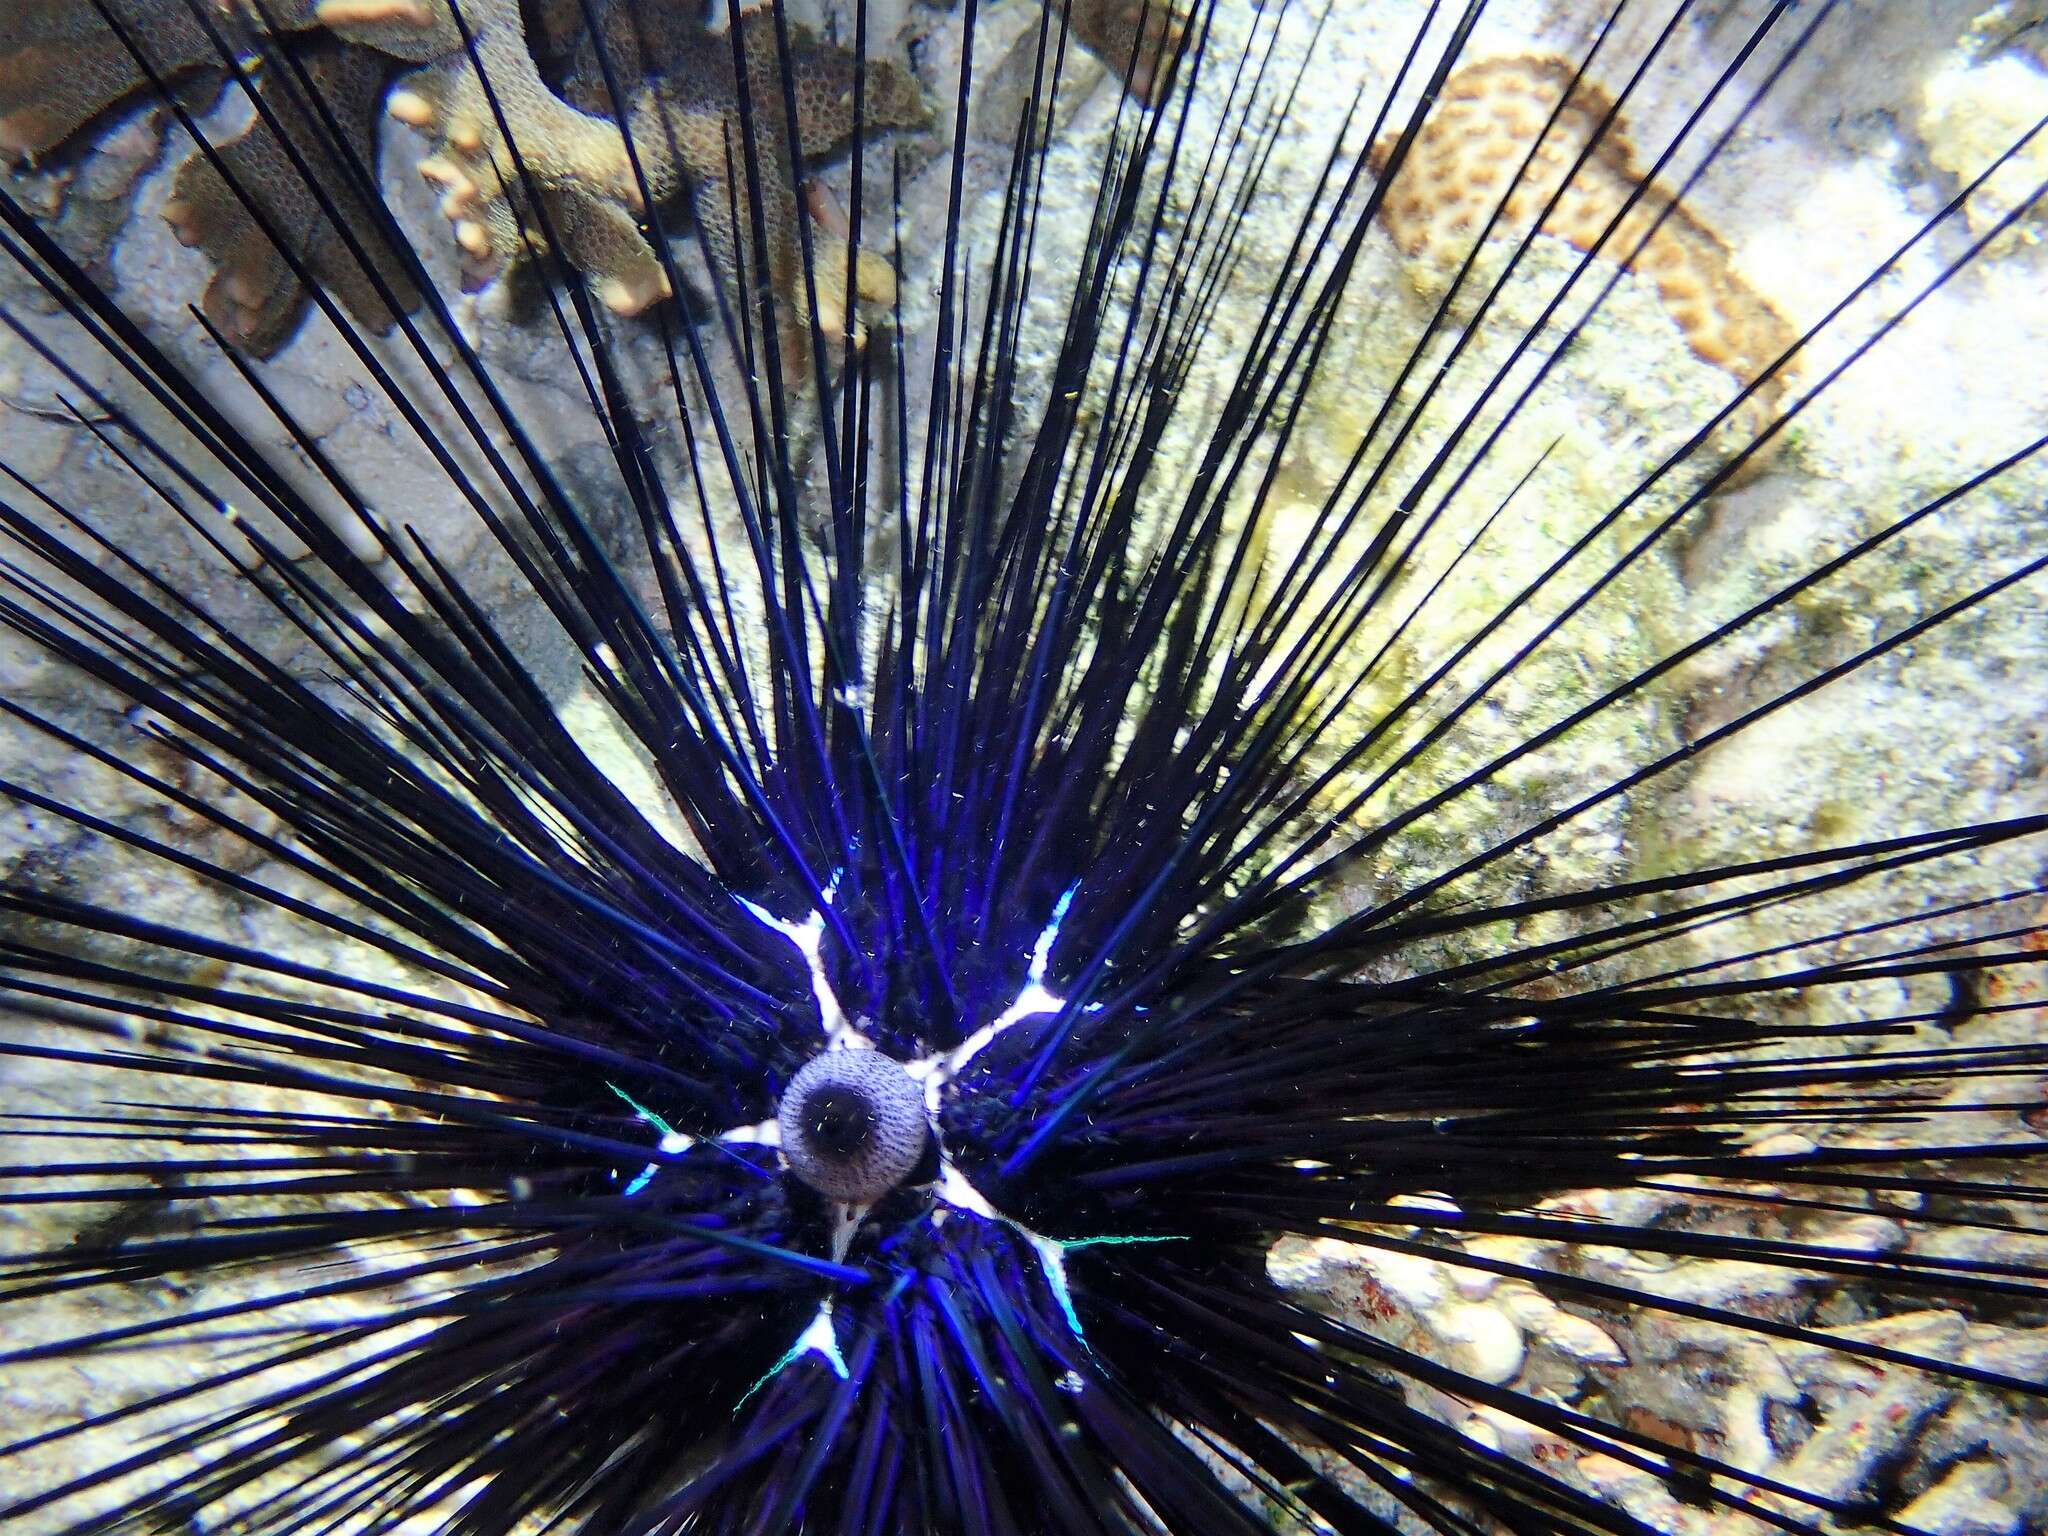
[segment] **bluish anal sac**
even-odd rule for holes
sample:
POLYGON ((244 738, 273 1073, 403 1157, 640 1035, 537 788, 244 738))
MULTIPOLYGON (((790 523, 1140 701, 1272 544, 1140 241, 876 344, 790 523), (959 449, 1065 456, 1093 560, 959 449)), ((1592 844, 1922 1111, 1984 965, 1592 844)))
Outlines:
POLYGON ((714 1126, 700 1112, 672 1122, 666 1099, 652 1084, 603 1086, 638 1123, 633 1140, 651 1140, 637 1167, 623 1158, 609 1176, 628 1199, 667 1204, 678 1188, 669 1171, 707 1152, 783 1187, 804 1229, 795 1245, 839 1275, 903 1240, 907 1228, 955 1219, 1010 1227, 1053 1262, 1058 1245, 1081 1237, 1094 1242, 1115 1212, 1068 1199, 1055 1154, 1028 1181, 1003 1177, 1004 1155, 1058 1097, 1061 1077, 1037 1069, 1074 1021, 1047 977, 1073 891, 1058 895, 1038 924, 1019 933, 999 965, 985 953, 968 996, 948 995, 943 1009, 911 1010, 921 1022, 892 1028, 846 977, 909 974, 902 965, 848 963, 841 937, 874 915, 855 908, 837 876, 824 887, 826 907, 796 914, 735 897, 748 922, 779 936, 790 972, 783 980, 809 994, 791 999, 775 1061, 759 1062, 766 1114, 714 1126))
POLYGON ((868 1205, 898 1186, 921 1163, 930 1135, 924 1089, 897 1060, 878 1049, 826 1049, 797 1073, 783 1093, 776 1116, 783 1156, 791 1173, 820 1194, 837 1201, 868 1205))

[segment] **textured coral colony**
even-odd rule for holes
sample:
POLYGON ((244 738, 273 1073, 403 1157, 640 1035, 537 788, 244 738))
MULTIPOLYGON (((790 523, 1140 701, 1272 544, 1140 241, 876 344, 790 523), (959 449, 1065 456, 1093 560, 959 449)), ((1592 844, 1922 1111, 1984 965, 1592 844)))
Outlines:
POLYGON ((2048 1135, 2041 828, 2048 747, 2048 470, 2048 4, 2032 0, 1589 0, 695 5, 691 0, 0 0, 0 130, 12 265, 0 284, 0 892, 0 1527, 41 1535, 685 1536, 685 1532, 1742 1536, 1774 1530, 2009 1536, 2048 1531, 2048 1243, 2033 1156, 2048 1135), (643 1053, 644 996, 681 997, 728 1030, 643 1053), (1370 1062, 1325 1050, 1311 978, 1378 1030, 1370 1062), (446 400, 525 436, 436 439, 414 406, 456 374, 446 400), (108 362, 148 338, 198 383, 189 397, 108 362), (868 820, 909 781, 946 806, 868 820))
MULTIPOLYGON (((432 138, 418 173, 441 190, 468 286, 481 286, 536 248, 523 239, 512 188, 537 187, 547 228, 612 309, 629 315, 668 295, 666 280, 640 228, 641 182, 664 200, 690 186, 712 247, 728 265, 737 260, 733 199, 726 185, 726 131, 736 123, 741 95, 733 45, 689 25, 635 26, 620 4, 601 8, 609 62, 632 87, 625 111, 643 158, 636 176, 579 3, 563 3, 534 13, 531 29, 512 0, 470 7, 461 24, 442 0, 323 0, 315 6, 253 7, 267 25, 297 40, 290 55, 331 113, 357 170, 375 176, 377 107, 432 138), (478 44, 465 50, 463 24, 478 44)), ((33 156, 64 144, 104 110, 153 82, 220 84, 219 26, 181 0, 32 3, 13 6, 0 82, 0 150, 33 156)), ((186 159, 163 211, 183 243, 204 249, 216 265, 205 308, 227 336, 261 356, 281 346, 305 308, 305 288, 207 156, 186 159)), ((264 223, 293 242, 311 277, 335 293, 362 326, 387 334, 394 318, 294 168, 293 154, 326 159, 309 98, 278 90, 279 122, 258 122, 218 148, 237 179, 258 190, 264 223)), ((843 145, 853 130, 851 54, 802 39, 793 56, 802 153, 816 159, 843 145)), ((921 121, 917 89, 899 69, 881 62, 867 73, 866 122, 879 126, 921 121)), ((770 23, 757 12, 743 26, 751 99, 767 117, 783 99, 770 23)), ((788 283, 795 266, 795 195, 784 167, 766 207, 778 279, 788 283)), ((844 269, 844 242, 819 234, 821 289, 835 297, 843 286, 827 283, 833 252, 844 269)), ((378 272, 411 309, 410 275, 385 251, 378 272)), ((857 285, 863 297, 880 298, 888 269, 871 254, 857 285)), ((362 238, 377 239, 356 193, 340 210, 362 238)))

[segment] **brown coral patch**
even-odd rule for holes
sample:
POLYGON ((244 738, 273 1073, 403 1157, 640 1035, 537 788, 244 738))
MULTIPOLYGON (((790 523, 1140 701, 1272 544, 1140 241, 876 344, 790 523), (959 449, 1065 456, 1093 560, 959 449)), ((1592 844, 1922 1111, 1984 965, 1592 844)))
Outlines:
POLYGON ((581 112, 553 92, 542 79, 514 0, 490 0, 463 8, 474 46, 474 55, 456 39, 455 50, 432 67, 406 77, 402 90, 409 99, 403 111, 394 96, 394 115, 438 137, 437 152, 459 166, 483 197, 497 197, 522 174, 545 188, 574 183, 625 204, 638 203, 638 192, 620 130, 610 116, 581 112), (516 160, 500 128, 500 117, 518 151, 516 160))
MULTIPOLYGON (((390 330, 396 317, 296 168, 281 138, 260 117, 243 136, 221 147, 218 154, 235 187, 204 156, 196 155, 181 168, 164 212, 182 243, 205 250, 217 267, 202 300, 206 316, 231 340, 257 355, 267 356, 291 336, 309 296, 292 263, 263 227, 285 239, 312 279, 340 300, 359 324, 382 335, 390 330), (249 202, 262 212, 262 222, 250 211, 249 202)), ((390 66, 375 53, 327 42, 307 49, 301 63, 348 142, 354 158, 365 169, 374 165, 377 104, 390 66)), ((416 308, 420 300, 397 253, 385 246, 372 210, 350 176, 321 176, 321 184, 405 311, 416 308)), ((295 85, 279 81, 265 87, 264 98, 303 159, 316 171, 334 160, 318 120, 300 99, 295 85)))
MULTIPOLYGON (((1381 216, 1403 254, 1442 270, 1456 269, 1469 254, 1473 239, 1493 221, 1488 237, 1519 242, 1537 228, 1583 251, 1600 250, 1649 280, 1695 354, 1749 385, 1796 339, 1790 325, 1736 273, 1727 245, 1657 183, 1645 183, 1621 121, 1609 121, 1615 103, 1596 87, 1582 80, 1570 96, 1573 69, 1553 56, 1526 55, 1481 60, 1455 73, 1387 193, 1381 216)), ((1788 385, 1782 371, 1760 387, 1735 425, 1751 436, 1774 416, 1788 385)), ((1391 136, 1374 147, 1373 169, 1383 175, 1395 141, 1391 136)))
MULTIPOLYGON (((808 164, 839 151, 857 131, 922 125, 927 112, 913 79, 884 61, 870 61, 861 73, 860 124, 856 123, 855 59, 849 51, 818 41, 800 28, 789 28, 789 97, 785 88, 773 17, 765 8, 743 14, 741 39, 746 68, 743 90, 731 38, 703 38, 665 57, 633 116, 636 143, 651 147, 667 178, 678 169, 693 194, 695 211, 716 268, 728 275, 751 271, 769 284, 791 317, 805 313, 800 217, 787 105, 794 100, 797 149, 808 164), (736 173, 750 141, 759 163, 759 178, 736 173), (756 179, 761 193, 757 232, 753 193, 756 179)), ((858 317, 845 312, 849 249, 843 235, 821 225, 810 235, 820 322, 827 333, 860 344, 863 333, 858 317)), ((879 256, 863 251, 854 266, 854 304, 888 304, 895 295, 894 273, 879 256)))
MULTIPOLYGON (((241 137, 183 165, 166 211, 179 237, 215 261, 203 307, 227 338, 266 355, 288 338, 308 298, 291 258, 368 328, 383 333, 419 300, 356 173, 375 164, 375 105, 396 65, 417 64, 388 99, 390 114, 433 138, 419 171, 440 188, 468 290, 486 285, 550 241, 613 310, 633 314, 669 295, 668 279, 642 224, 643 192, 576 0, 546 0, 532 10, 533 36, 518 0, 464 0, 459 24, 448 0, 266 0, 262 10, 294 66, 269 53, 254 75, 280 127, 259 120, 241 137), (295 165, 280 129, 376 264, 392 297, 381 295, 295 165), (298 90, 297 69, 305 69, 348 142, 338 153, 298 90)), ((720 280, 732 282, 748 257, 792 317, 800 313, 802 188, 797 187, 772 12, 749 10, 740 23, 746 90, 730 38, 709 35, 694 18, 630 0, 599 0, 597 12, 638 136, 647 188, 657 201, 692 192, 720 280), (760 208, 728 170, 750 143, 759 160, 760 208)), ((0 42, 0 150, 33 155, 65 143, 101 112, 150 84, 120 33, 140 39, 159 78, 216 89, 226 70, 186 0, 111 0, 122 28, 109 27, 93 0, 6 0, 18 16, 0 42)), ((854 57, 789 27, 798 143, 806 160, 836 152, 855 132, 854 57)), ((870 252, 851 262, 843 234, 822 227, 812 239, 825 329, 859 343, 861 324, 845 303, 884 303, 894 295, 894 272, 870 252)), ((877 130, 923 123, 926 111, 912 76, 876 60, 865 66, 860 117, 877 130)), ((252 36, 243 0, 213 0, 239 44, 252 36)))
MULTIPOLYGON (((151 75, 99 9, 86 0, 7 0, 4 27, 0 27, 0 152, 15 157, 41 155, 61 145, 106 110, 149 87, 151 75)), ((107 0, 108 9, 164 82, 189 81, 196 73, 206 76, 200 87, 216 86, 223 72, 215 46, 184 0, 107 0)))
MULTIPOLYGON (((313 279, 335 294, 360 323, 382 334, 394 324, 391 310, 352 256, 274 130, 259 117, 241 136, 218 147, 219 168, 197 151, 181 166, 165 213, 181 241, 204 251, 215 264, 202 307, 224 335, 258 355, 270 355, 289 337, 307 303, 307 291, 284 251, 264 232, 266 224, 287 242, 313 279)), ((214 39, 185 0, 111 0, 113 24, 91 0, 20 0, 0 61, 0 150, 39 154, 65 144, 106 109, 152 87, 152 78, 190 86, 188 105, 217 89, 227 72, 214 39)), ((378 221, 302 95, 296 76, 274 68, 264 70, 263 100, 375 260, 398 301, 409 310, 419 302, 401 261, 379 240, 378 221)), ((374 166, 376 106, 392 65, 377 53, 324 39, 293 40, 294 54, 363 168, 374 166)), ((314 24, 313 0, 273 0, 264 11, 284 32, 314 24)), ((235 6, 216 6, 215 23, 224 41, 249 39, 247 19, 235 6)))
POLYGON ((1124 78, 1128 91, 1142 101, 1155 105, 1170 87, 1186 24, 1169 0, 1064 0, 1047 0, 1056 17, 1063 9, 1072 37, 1124 78))
MULTIPOLYGON (((743 89, 732 36, 646 26, 627 3, 600 6, 604 56, 585 32, 547 6, 534 13, 540 29, 564 54, 562 97, 592 121, 607 122, 616 110, 603 65, 627 92, 635 152, 654 202, 690 193, 716 276, 738 298, 744 271, 764 278, 779 303, 785 342, 804 329, 795 322, 804 307, 799 219, 806 199, 797 183, 775 16, 764 7, 743 12, 738 42, 746 66, 743 89), (754 182, 759 181, 762 244, 755 244, 754 182), (731 174, 751 152, 757 158, 757 177, 731 174)), ((857 113, 855 56, 792 25, 787 29, 798 147, 806 164, 835 153, 862 131, 922 125, 928 116, 914 78, 886 61, 870 60, 860 74, 857 113)), ((633 313, 669 291, 661 265, 639 224, 619 202, 542 187, 546 221, 570 262, 594 276, 600 297, 615 310, 633 313)), ((860 342, 861 322, 845 312, 847 249, 843 231, 823 223, 811 234, 821 324, 828 334, 860 342)), ((533 222, 477 220, 467 188, 455 181, 443 211, 477 222, 491 261, 505 265, 535 245, 533 222)), ((886 303, 894 294, 894 274, 878 256, 863 251, 855 268, 855 303, 886 303)), ((412 111, 415 103, 394 97, 394 110, 412 111)), ((525 138, 515 122, 513 135, 525 154, 525 138)))
MULTIPOLYGON (((643 202, 622 133, 608 110, 586 112, 562 98, 543 80, 516 0, 488 0, 462 10, 474 47, 473 55, 455 34, 455 53, 404 78, 387 103, 391 115, 433 138, 434 149, 418 163, 421 175, 442 191, 441 207, 462 254, 464 288, 474 290, 542 248, 549 233, 570 263, 591 276, 603 299, 633 312, 667 293, 658 263, 637 225, 643 202)), ((322 15, 347 4, 356 25, 408 26, 406 19, 360 20, 379 0, 323 0, 322 15)), ((423 34, 455 30, 444 0, 434 0, 423 34)))

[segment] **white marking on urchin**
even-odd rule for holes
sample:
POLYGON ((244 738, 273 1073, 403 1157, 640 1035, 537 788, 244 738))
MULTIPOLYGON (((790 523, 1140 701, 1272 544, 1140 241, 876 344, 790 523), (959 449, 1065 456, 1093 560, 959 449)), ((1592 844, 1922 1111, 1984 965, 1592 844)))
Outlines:
POLYGON ((847 1379, 849 1373, 832 1324, 832 1300, 828 1297, 820 1306, 818 1313, 796 1341, 792 1358, 796 1358, 807 1352, 814 1352, 826 1359, 840 1379, 847 1379))
MULTIPOLYGON (((678 1156, 707 1140, 678 1131, 663 1118, 615 1085, 607 1083, 612 1091, 633 1110, 636 1116, 659 1133, 655 1150, 667 1157, 678 1156)), ((762 1122, 736 1126, 708 1140, 718 1145, 756 1145, 780 1147, 779 1123, 773 1118, 762 1122)), ((655 1176, 662 1165, 657 1161, 649 1161, 629 1182, 623 1193, 628 1197, 639 1194, 655 1176)))
MULTIPOLYGON (((934 1198, 946 1206, 1008 1228, 1021 1237, 1037 1256, 1043 1277, 1073 1335, 1086 1348, 1090 1348, 1075 1305, 1067 1271, 1066 1256, 1072 1250, 1100 1246, 1118 1246, 1183 1241, 1179 1235, 1155 1235, 1139 1236, 1105 1235, 1063 1240, 1041 1234, 997 1210, 942 1153, 941 1175, 932 1187, 934 1198)), ((936 1212, 933 1217, 936 1224, 945 1212, 936 1212)))
MULTIPOLYGON (((1039 1233, 1001 1212, 965 1178, 953 1161, 939 1133, 939 1108, 944 1091, 990 1043, 1022 1019, 1060 1012, 1067 1001, 1044 986, 1051 953, 1079 885, 1063 891, 1033 946, 1025 980, 1012 1003, 996 1018, 968 1036, 959 1046, 912 1063, 905 1069, 924 1084, 927 1108, 940 1149, 941 1174, 932 1187, 933 1197, 943 1205, 1010 1228, 1036 1253, 1049 1289, 1076 1338, 1087 1344, 1073 1301, 1066 1270, 1065 1250, 1083 1243, 1065 1243, 1039 1233)), ((934 1212, 935 1224, 946 1213, 934 1212)))
MULTIPOLYGON (((823 910, 813 910, 803 922, 783 920, 756 902, 735 894, 733 899, 759 922, 788 939, 805 959, 828 1049, 874 1048, 871 1041, 848 1020, 826 973, 822 952, 825 918, 823 910)), ((823 891, 826 907, 832 903, 842 871, 835 871, 823 891)))
POLYGON ((953 1163, 942 1155, 941 1174, 933 1189, 934 1197, 945 1205, 994 1224, 1006 1226, 1018 1234, 1037 1255, 1047 1284, 1076 1337, 1086 1341, 1073 1303, 1065 1266, 1065 1244, 1036 1232, 998 1211, 986 1197, 970 1183, 953 1163))
MULTIPOLYGON (((1067 1275, 1066 1253, 1081 1247, 1179 1241, 1175 1236, 1098 1236, 1064 1241, 1041 1234, 1000 1211, 962 1174, 945 1147, 938 1122, 943 1092, 993 1040, 1024 1019, 1059 1013, 1067 1000, 1044 985, 1052 951, 1079 885, 1063 892, 1034 942, 1023 983, 1008 1007, 953 1048, 904 1064, 905 1073, 923 1085, 932 1138, 939 1149, 940 1173, 928 1188, 938 1207, 930 1219, 941 1226, 951 1209, 1011 1229, 1033 1250, 1052 1296, 1076 1339, 1089 1348, 1067 1275)), ((785 920, 743 896, 733 898, 760 923, 787 938, 805 959, 829 1049, 876 1049, 873 1042, 848 1020, 831 986, 823 961, 824 911, 814 909, 801 923, 785 920)), ((774 1376, 807 1353, 819 1353, 843 1380, 849 1375, 831 1323, 829 1298, 789 1351, 740 1398, 742 1405, 774 1376)), ((831 1250, 834 1262, 843 1262, 874 1203, 833 1202, 831 1250)), ((734 1128, 716 1138, 720 1143, 780 1146, 779 1124, 773 1120, 734 1128)), ((663 1151, 673 1133, 656 1117, 614 1088, 642 1117, 663 1131, 663 1151)), ((645 1185, 658 1165, 649 1164, 628 1188, 629 1195, 645 1185)), ((822 893, 829 906, 842 873, 836 870, 822 893)))
POLYGON ((1008 1223, 1008 1219, 1000 1214, 993 1206, 960 1172, 948 1157, 943 1157, 939 1179, 931 1186, 934 1198, 951 1207, 992 1222, 1008 1223))
POLYGON ((1009 1028, 1024 1019, 1059 1012, 1067 1000, 1043 986, 1051 951, 1078 886, 1071 886, 1058 899, 1050 917, 1034 943, 1025 981, 1012 1003, 992 1021, 970 1034, 959 1046, 909 1064, 905 1069, 925 1086, 927 1109, 936 1121, 944 1088, 959 1076, 976 1055, 1009 1028))
MULTIPOLYGON (((698 1143, 698 1138, 670 1129, 663 1129, 656 1146, 657 1151, 669 1157, 677 1156, 689 1150, 698 1143)), ((649 1161, 626 1186, 624 1193, 628 1198, 639 1194, 653 1179, 662 1165, 657 1161, 649 1161)))
POLYGON ((791 1346, 741 1397, 734 1406, 735 1414, 772 1379, 807 1354, 815 1354, 824 1360, 841 1380, 849 1379, 850 1372, 838 1343, 832 1320, 833 1302, 828 1296, 821 1304, 817 1313, 791 1346))

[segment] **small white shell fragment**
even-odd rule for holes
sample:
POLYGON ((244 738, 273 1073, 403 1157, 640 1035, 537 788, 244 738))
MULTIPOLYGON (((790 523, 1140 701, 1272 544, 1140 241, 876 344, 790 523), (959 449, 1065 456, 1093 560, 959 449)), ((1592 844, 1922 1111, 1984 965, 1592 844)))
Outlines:
POLYGON ((1661 1480, 1652 1473, 1635 1467, 1614 1456, 1596 1452, 1578 1459, 1576 1469, 1594 1489, 1638 1521, 1668 1536, 1726 1536, 1731 1530, 1748 1529, 1745 1522, 1730 1519, 1726 1511, 1701 1509, 1679 1502, 1661 1480))
POLYGON ((1533 1331, 1541 1327, 1555 1307, 1550 1299, 1523 1282, 1509 1282, 1501 1286, 1496 1300, 1503 1310, 1520 1325, 1533 1331))
POLYGON ((1411 1255, 1384 1251, 1359 1254, 1359 1263, 1370 1272, 1382 1288, 1413 1310, 1427 1312, 1445 1300, 1450 1290, 1444 1266, 1436 1261, 1411 1255))
POLYGON ((1961 1354, 1962 1363, 1999 1372, 2012 1377, 2037 1383, 2048 1382, 2048 1328, 2023 1330, 2000 1330, 1994 1335, 1970 1344, 1961 1354))
POLYGON ((1461 1432, 1469 1439, 1489 1449, 1497 1451, 1503 1449, 1499 1433, 1476 1413, 1467 1417, 1461 1426, 1461 1432))
POLYGON ((1556 1305, 1550 1298, 1520 1282, 1503 1286, 1497 1300, 1511 1318, 1537 1339, 1578 1360, 1599 1364, 1627 1364, 1628 1356, 1605 1329, 1556 1305))
POLYGON ((1774 1134, 1761 1140, 1743 1152, 1742 1156, 1755 1158, 1804 1156, 1816 1151, 1816 1143, 1806 1136, 1790 1131, 1774 1134))
POLYGON ((1960 1312, 1944 1309, 1927 1309, 1826 1329, 1829 1335, 1941 1359, 1953 1358, 1953 1352, 1963 1341, 1967 1328, 1966 1320, 1960 1312))
MULTIPOLYGON (((1765 1471, 1777 1460, 1777 1452, 1770 1438, 1768 1426, 1768 1404, 1777 1394, 1766 1391, 1747 1381, 1740 1381, 1728 1388, 1720 1412, 1723 1459, 1747 1471, 1765 1471)), ((1782 1376, 1782 1369, 1773 1362, 1772 1374, 1782 1376)), ((1796 1401, 1796 1390, 1790 1395, 1796 1401)))
POLYGON ((1286 1238, 1275 1244, 1267 1253, 1267 1272, 1270 1279, 1282 1288, 1322 1293, 1331 1290, 1345 1274, 1366 1266, 1366 1252, 1360 1245, 1329 1238, 1304 1239, 1286 1238))
POLYGON ((1606 1331, 1593 1322, 1552 1305, 1541 1321, 1530 1325, 1531 1332, 1563 1353, 1586 1363, 1618 1365, 1629 1363, 1626 1353, 1606 1331))
POLYGON ((1528 1267, 1540 1267, 1544 1257, 1561 1245, 1553 1242, 1544 1242, 1516 1236, 1485 1236, 1470 1240, 1464 1245, 1469 1253, 1488 1259, 1528 1267))
POLYGON ((1874 1214, 1851 1218, 1816 1235, 1813 1241, 1814 1246, 1863 1253, 1887 1252, 1897 1248, 1905 1241, 1905 1233, 1900 1224, 1888 1218, 1874 1214))
POLYGON ((1536 1424, 1492 1405, 1481 1404, 1475 1408, 1467 1420, 1467 1434, 1474 1433, 1470 1426, 1483 1423, 1497 1446, 1519 1457, 1541 1461, 1561 1457, 1569 1452, 1570 1446, 1536 1424))
POLYGON ((1480 1301, 1491 1295, 1499 1282, 1500 1277, 1490 1272, 1452 1266, 1453 1283, 1461 1296, 1470 1301, 1480 1301))
POLYGON ((1595 1486, 1604 1489, 1614 1489, 1638 1480, 1653 1481, 1648 1473, 1603 1452, 1596 1452, 1580 1457, 1576 1465, 1579 1473, 1595 1486))
POLYGON ((1492 1307, 1475 1303, 1455 1303, 1433 1310, 1428 1319, 1437 1335, 1454 1348, 1462 1364, 1475 1377, 1491 1384, 1501 1384, 1512 1380, 1520 1371, 1527 1350, 1521 1330, 1504 1314, 1492 1307))
POLYGON ((1424 1192, 1415 1194, 1400 1194, 1392 1197, 1386 1202, 1390 1206, 1451 1215, 1462 1215, 1460 1208, 1446 1196, 1424 1192))
POLYGON ((1960 1462, 1939 1482, 1910 1503, 1898 1516, 1900 1524, 1938 1536, 2013 1536, 2022 1529, 2021 1514, 2001 1496, 2010 1491, 2010 1477, 1992 1461, 1980 1459, 1960 1462))
POLYGON ((1748 1297, 1776 1295, 1785 1289, 1785 1271, 1778 1266, 1729 1260, 1688 1260, 1659 1272, 1649 1263, 1640 1263, 1634 1255, 1623 1269, 1658 1274, 1652 1288, 1659 1298, 1721 1307, 1748 1297))

